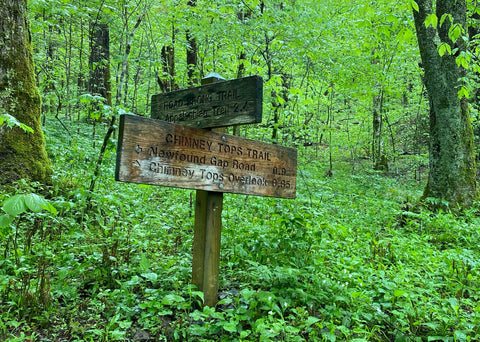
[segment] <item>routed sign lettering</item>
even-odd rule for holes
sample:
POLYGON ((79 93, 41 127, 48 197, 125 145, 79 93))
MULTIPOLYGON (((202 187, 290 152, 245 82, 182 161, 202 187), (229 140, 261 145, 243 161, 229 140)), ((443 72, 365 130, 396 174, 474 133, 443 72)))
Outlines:
POLYGON ((212 191, 287 198, 295 198, 296 192, 297 153, 295 149, 242 138, 235 136, 190 127, 134 115, 121 115, 120 122, 117 155, 116 180, 120 181, 212 191))
POLYGON ((263 80, 258 75, 222 82, 214 83, 152 96, 151 114, 152 118, 181 124, 199 128, 207 128, 220 127, 243 124, 258 123, 262 122, 263 80))

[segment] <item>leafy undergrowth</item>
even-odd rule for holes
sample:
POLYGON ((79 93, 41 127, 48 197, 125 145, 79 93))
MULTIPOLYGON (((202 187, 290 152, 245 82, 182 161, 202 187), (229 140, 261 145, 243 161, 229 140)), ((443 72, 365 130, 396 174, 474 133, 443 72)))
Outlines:
POLYGON ((348 163, 335 163, 333 177, 323 178, 325 156, 314 158, 301 149, 297 185, 297 200, 288 200, 227 194, 224 199, 219 302, 216 308, 201 307, 202 294, 190 285, 194 191, 114 182, 115 142, 111 142, 93 195, 88 192, 102 137, 97 135, 96 149, 92 148, 90 126, 82 125, 73 139, 53 125, 47 128, 49 154, 55 166, 55 185, 48 188, 22 182, 0 193, 5 212, 13 211, 8 221, 0 220, 1 237, 0 254, 0 340, 15 341, 469 341, 480 340, 480 283, 479 220, 474 209, 459 217, 446 212, 436 213, 409 209, 410 201, 420 196, 421 185, 363 170, 353 172, 348 163), (14 194, 42 193, 50 205, 43 205, 43 197, 35 197, 41 206, 22 204, 22 210, 14 212, 8 199, 14 194))

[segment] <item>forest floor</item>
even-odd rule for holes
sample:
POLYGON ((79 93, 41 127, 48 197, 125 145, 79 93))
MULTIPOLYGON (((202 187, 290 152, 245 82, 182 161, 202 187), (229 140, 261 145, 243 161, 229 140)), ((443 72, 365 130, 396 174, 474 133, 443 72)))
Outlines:
POLYGON ((415 180, 405 161, 397 162, 406 171, 384 175, 370 170, 368 160, 333 159, 333 177, 323 177, 328 168, 326 151, 299 149, 297 199, 293 200, 226 194, 224 199, 219 302, 215 308, 201 307, 202 295, 191 284, 194 191, 115 182, 114 175, 116 141, 111 140, 93 193, 88 191, 103 138, 101 127, 93 140, 91 125, 71 126, 72 137, 54 122, 45 128, 48 152, 54 166, 54 187, 21 182, 0 191, 0 203, 17 194, 37 193, 43 195, 57 210, 21 213, 9 226, 1 226, 0 261, 0 341, 11 341, 476 341, 480 340, 480 211, 477 207, 456 215, 446 211, 435 213, 412 207, 425 185, 415 180))

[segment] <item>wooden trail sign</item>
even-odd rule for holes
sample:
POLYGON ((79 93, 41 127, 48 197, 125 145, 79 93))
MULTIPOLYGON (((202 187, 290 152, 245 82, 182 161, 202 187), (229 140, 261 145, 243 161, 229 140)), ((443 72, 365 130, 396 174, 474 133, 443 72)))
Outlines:
POLYGON ((151 109, 151 118, 178 123, 197 128, 211 128, 253 123, 260 123, 262 118, 263 84, 263 79, 257 75, 233 80, 208 84, 200 86, 152 96, 151 109))
POLYGON ((134 115, 120 115, 119 142, 117 152, 116 180, 136 183, 177 187, 191 189, 285 198, 295 198, 296 192, 297 153, 295 149, 206 130, 189 127, 134 115))
POLYGON ((119 181, 197 189, 196 194, 192 269, 192 282, 204 295, 204 305, 215 306, 217 302, 223 199, 223 192, 286 198, 296 198, 297 153, 295 149, 255 141, 202 129, 261 122, 262 112, 262 79, 257 76, 225 81, 221 76, 212 74, 202 80, 203 86, 152 96, 152 119, 131 115, 121 115, 120 121, 115 178, 119 181))

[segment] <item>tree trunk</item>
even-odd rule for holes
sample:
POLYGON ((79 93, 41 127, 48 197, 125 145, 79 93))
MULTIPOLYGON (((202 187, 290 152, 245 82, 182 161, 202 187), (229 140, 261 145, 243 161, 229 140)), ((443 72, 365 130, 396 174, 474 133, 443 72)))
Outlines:
MULTIPOLYGON (((78 61, 79 61, 77 77, 77 95, 82 93, 86 90, 86 85, 84 73, 83 58, 84 53, 83 49, 84 43, 84 33, 83 35, 84 28, 83 21, 81 18, 80 23, 80 44, 78 54, 78 61)), ((80 113, 81 111, 76 108, 78 115, 78 122, 80 118, 80 113)))
MULTIPOLYGON (((469 207, 478 196, 476 182, 473 134, 468 107, 467 99, 463 97, 459 98, 459 91, 462 85, 461 78, 465 76, 466 70, 456 64, 456 55, 445 54, 440 56, 438 50, 438 43, 453 44, 448 35, 451 24, 447 18, 437 29, 430 26, 426 28, 424 23, 427 16, 433 12, 434 8, 431 0, 416 0, 420 11, 413 10, 419 48, 425 73, 424 80, 430 104, 430 130, 429 153, 430 168, 428 182, 424 191, 423 199, 434 198, 440 201, 434 201, 437 207, 447 206, 453 209, 459 207, 469 207)), ((466 27, 466 1, 437 0, 435 9, 438 19, 442 18, 443 14, 452 14, 455 23, 466 27)), ((466 50, 461 36, 452 47, 453 52, 455 47, 459 52, 466 50)))
POLYGON ((91 24, 90 33, 90 50, 89 64, 90 74, 89 89, 90 93, 99 95, 106 99, 106 104, 112 106, 112 95, 110 77, 109 52, 109 29, 107 24, 95 22, 91 24))
MULTIPOLYGON (((43 69, 45 76, 44 87, 42 95, 43 99, 42 106, 42 110, 44 117, 43 123, 45 126, 45 117, 47 113, 54 113, 54 104, 53 97, 50 95, 55 92, 55 77, 53 76, 54 72, 54 66, 56 62, 56 46, 54 35, 55 34, 53 25, 50 24, 43 32, 43 39, 47 43, 45 47, 45 61, 42 69, 43 69)), ((51 20, 45 13, 44 9, 42 20, 47 23, 51 20)))
POLYGON ((188 29, 186 33, 187 45, 187 53, 186 60, 187 58, 188 77, 187 81, 189 86, 194 86, 199 81, 195 77, 195 71, 197 67, 198 62, 197 57, 197 53, 198 49, 196 39, 188 29))
MULTIPOLYGON (((195 71, 197 67, 198 62, 197 53, 198 51, 196 38, 192 34, 189 29, 186 32, 187 47, 186 54, 186 59, 188 71, 188 76, 187 81, 189 86, 193 86, 198 82, 195 78, 195 71)), ((189 0, 187 5, 191 7, 196 7, 196 0, 189 0)))
POLYGON ((384 93, 382 89, 379 95, 373 95, 373 121, 372 152, 373 166, 374 170, 383 171, 388 171, 388 162, 386 157, 383 153, 383 109, 384 93))
POLYGON ((165 79, 160 82, 162 92, 168 92, 176 90, 175 79, 175 51, 173 45, 169 46, 164 46, 161 53, 162 59, 163 68, 163 72, 165 79))
POLYGON ((279 128, 280 120, 280 110, 284 110, 287 106, 289 101, 288 92, 291 87, 291 82, 294 77, 290 74, 282 73, 281 78, 282 76, 282 87, 279 93, 272 89, 272 106, 274 109, 274 113, 272 130, 272 134, 271 138, 273 143, 278 143, 279 128), (283 99, 280 101, 278 101, 277 97, 283 99))
POLYGON ((13 116, 20 122, 27 125, 33 129, 35 133, 26 133, 17 127, 11 129, 0 126, 0 183, 4 184, 24 178, 45 183, 50 183, 51 167, 45 149, 44 138, 40 123, 41 109, 40 96, 35 81, 30 32, 27 16, 27 0, 0 0, 0 114, 9 114, 13 116))
MULTIPOLYGON (((128 74, 128 61, 131 50, 131 47, 134 35, 141 23, 146 14, 147 13, 143 13, 138 19, 133 29, 130 33, 127 38, 124 56, 123 59, 120 76, 117 86, 116 103, 118 106, 121 101, 122 93, 125 79, 128 74)), ((127 25, 128 23, 128 19, 125 20, 124 30, 127 31, 128 29, 127 25)), ((124 105, 127 106, 126 100, 127 92, 125 89, 125 98, 124 105)), ((125 82, 125 86, 128 84, 125 82)))
POLYGON ((172 40, 170 45, 163 46, 161 53, 163 75, 161 78, 157 78, 158 82, 163 93, 173 91, 178 89, 178 88, 175 82, 175 23, 172 18, 172 40))

